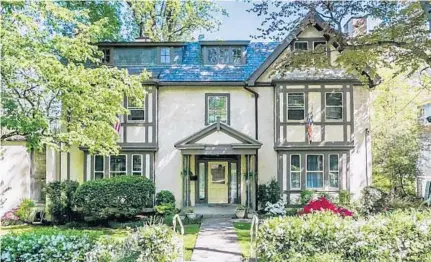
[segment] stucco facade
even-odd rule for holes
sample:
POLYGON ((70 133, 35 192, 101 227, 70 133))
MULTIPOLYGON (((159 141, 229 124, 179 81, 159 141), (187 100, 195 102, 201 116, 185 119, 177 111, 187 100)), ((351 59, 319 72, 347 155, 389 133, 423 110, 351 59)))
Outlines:
MULTIPOLYGON (((280 71, 276 65, 295 51, 296 41, 306 43, 312 49, 316 42, 327 42, 328 36, 323 35, 320 18, 307 17, 282 43, 260 43, 245 41, 203 41, 196 43, 158 43, 150 42, 114 43, 101 43, 99 47, 112 55, 111 65, 127 69, 132 74, 147 70, 154 74, 145 91, 145 99, 143 108, 134 108, 125 97, 124 104, 134 114, 120 117, 119 143, 121 150, 118 156, 104 156, 90 155, 86 149, 75 145, 67 152, 46 151, 46 181, 73 179, 81 182, 121 175, 143 175, 155 182, 156 191, 169 190, 174 194, 178 206, 207 204, 246 204, 255 209, 257 186, 273 179, 277 180, 282 190, 282 197, 294 205, 302 190, 309 189, 337 194, 341 190, 348 190, 357 198, 362 188, 371 183, 371 142, 368 134, 369 124, 369 91, 356 79, 342 70, 330 70, 280 71), (181 58, 175 57, 175 63, 167 64, 152 60, 150 64, 141 64, 145 57, 132 58, 141 52, 160 54, 161 48, 168 48, 181 58), (327 115, 331 106, 332 115, 327 115), (209 57, 210 53, 218 56, 209 57)), ((335 60, 335 52, 331 52, 330 60, 335 60)), ((15 183, 27 183, 24 177, 15 183)))

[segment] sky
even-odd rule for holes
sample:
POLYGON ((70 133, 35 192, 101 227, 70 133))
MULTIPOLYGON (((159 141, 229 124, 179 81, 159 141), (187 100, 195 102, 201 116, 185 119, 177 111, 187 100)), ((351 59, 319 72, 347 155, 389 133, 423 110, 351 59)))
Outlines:
POLYGON ((245 11, 251 7, 252 7, 252 3, 246 3, 242 0, 217 0, 218 3, 223 9, 224 7, 229 14, 229 18, 221 15, 218 16, 222 23, 218 31, 214 32, 198 32, 197 35, 204 34, 206 40, 252 40, 250 35, 258 34, 257 28, 259 27, 263 18, 257 16, 256 14, 245 11))

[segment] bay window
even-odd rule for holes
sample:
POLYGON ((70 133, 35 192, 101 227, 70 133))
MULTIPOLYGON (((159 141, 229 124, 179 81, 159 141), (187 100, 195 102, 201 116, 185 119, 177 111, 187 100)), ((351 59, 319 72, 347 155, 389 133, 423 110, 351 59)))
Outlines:
POLYGON ((288 100, 287 115, 287 119, 290 120, 304 120, 305 116, 305 104, 304 93, 288 93, 288 100))
POLYGON ((109 161, 110 159, 110 177, 114 177, 120 175, 127 175, 127 156, 125 155, 118 155, 114 156, 110 156, 109 161))
POLYGON ((343 93, 341 92, 334 92, 332 93, 326 93, 325 96, 325 114, 326 120, 342 120, 343 118, 343 93))
POLYGON ((306 158, 306 178, 307 188, 323 188, 324 172, 324 168, 323 155, 307 155, 306 158))

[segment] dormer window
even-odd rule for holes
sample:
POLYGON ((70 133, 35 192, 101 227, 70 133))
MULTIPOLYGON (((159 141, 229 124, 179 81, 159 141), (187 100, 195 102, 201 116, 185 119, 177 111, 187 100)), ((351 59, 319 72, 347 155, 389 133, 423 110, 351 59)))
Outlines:
POLYGON ((306 41, 296 41, 294 44, 294 50, 299 50, 303 51, 308 50, 308 42, 306 41))
POLYGON ((111 63, 111 50, 108 48, 102 48, 101 50, 103 53, 103 57, 102 55, 101 61, 102 63, 107 64, 111 63))
POLYGON ((313 44, 313 48, 316 49, 317 49, 319 45, 323 45, 324 46, 328 43, 325 41, 314 41, 313 44))
POLYGON ((161 58, 160 56, 161 60, 161 63, 164 64, 170 64, 171 62, 171 48, 167 47, 168 48, 161 48, 160 50, 161 58))
POLYGON ((246 50, 245 46, 226 46, 203 46, 203 52, 204 64, 212 65, 221 64, 240 65, 245 64, 245 56, 246 50))

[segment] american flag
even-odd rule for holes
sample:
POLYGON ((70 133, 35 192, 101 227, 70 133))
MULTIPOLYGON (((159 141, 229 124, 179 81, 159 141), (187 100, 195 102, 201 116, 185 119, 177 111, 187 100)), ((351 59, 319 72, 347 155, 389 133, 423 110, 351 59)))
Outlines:
POLYGON ((307 117, 306 126, 306 130, 309 144, 310 143, 312 142, 312 131, 313 119, 312 119, 313 117, 311 112, 310 112, 307 117))
POLYGON ((121 122, 120 124, 120 119, 119 115, 117 115, 117 119, 113 127, 115 131, 119 134, 120 132, 121 122))

